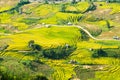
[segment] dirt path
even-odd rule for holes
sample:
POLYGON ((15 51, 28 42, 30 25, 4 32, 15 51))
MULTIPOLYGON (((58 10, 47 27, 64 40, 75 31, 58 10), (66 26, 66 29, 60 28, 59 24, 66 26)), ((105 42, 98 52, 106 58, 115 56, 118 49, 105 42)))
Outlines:
POLYGON ((89 37, 95 40, 116 40, 114 39, 100 39, 94 37, 94 35, 93 37, 89 31, 82 27, 77 25, 74 25, 74 26, 79 28, 83 30, 83 31, 89 35, 89 37))
MULTIPOLYGON (((82 30, 86 33, 87 33, 89 37, 95 40, 114 40, 117 41, 114 39, 100 39, 96 38, 93 36, 92 36, 90 32, 81 26, 77 25, 71 25, 71 27, 74 26, 81 29, 82 30)), ((53 26, 62 26, 60 25, 50 25, 53 26)), ((69 25, 65 25, 63 26, 67 26, 69 25)))
MULTIPOLYGON (((88 34, 89 37, 95 40, 112 40, 117 41, 114 39, 100 39, 96 38, 93 36, 92 36, 90 32, 81 26, 77 25, 69 25, 71 27, 74 27, 72 26, 79 28, 84 31, 84 32, 88 34)), ((38 29, 42 27, 43 26, 47 26, 45 25, 50 26, 58 26, 59 27, 64 26, 62 27, 67 26, 69 26, 67 25, 58 25, 48 24, 44 25, 40 24, 38 28, 38 26, 33 28, 21 31, 17 31, 16 33, 21 33, 32 30, 33 29, 38 29)), ((5 33, 4 35, 4 33, 0 33, 0 35, 7 36, 12 35, 14 34, 9 34, 5 33)))

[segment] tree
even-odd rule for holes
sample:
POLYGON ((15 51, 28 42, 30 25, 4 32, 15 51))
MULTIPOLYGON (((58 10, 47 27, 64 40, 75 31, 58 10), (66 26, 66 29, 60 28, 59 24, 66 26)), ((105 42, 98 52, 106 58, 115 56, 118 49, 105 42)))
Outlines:
POLYGON ((20 0, 19 2, 21 3, 28 2, 30 1, 28 0, 20 0))
POLYGON ((62 46, 58 46, 55 48, 51 48, 43 50, 43 56, 48 58, 55 59, 60 59, 68 57, 76 48, 76 45, 70 45, 72 46, 68 45, 70 46, 63 45, 65 46, 60 45, 62 46))
POLYGON ((40 51, 42 49, 40 45, 36 44, 35 43, 32 47, 33 51, 34 50, 40 51))
POLYGON ((109 30, 111 28, 110 24, 108 20, 106 20, 106 25, 109 30))
POLYGON ((39 45, 34 43, 36 42, 34 40, 30 40, 28 43, 28 47, 32 49, 34 51, 35 50, 39 51, 43 48, 39 45))
POLYGON ((30 2, 28 1, 30 0, 20 0, 18 4, 22 5, 30 2))
POLYGON ((45 0, 44 2, 45 4, 49 4, 48 0, 45 0))
POLYGON ((65 12, 66 7, 64 3, 63 5, 62 3, 60 11, 63 12, 65 12))
POLYGON ((32 47, 34 44, 35 43, 34 40, 30 40, 28 43, 28 47, 31 48, 32 48, 32 47))
POLYGON ((78 2, 76 0, 72 0, 71 4, 76 4, 78 2))

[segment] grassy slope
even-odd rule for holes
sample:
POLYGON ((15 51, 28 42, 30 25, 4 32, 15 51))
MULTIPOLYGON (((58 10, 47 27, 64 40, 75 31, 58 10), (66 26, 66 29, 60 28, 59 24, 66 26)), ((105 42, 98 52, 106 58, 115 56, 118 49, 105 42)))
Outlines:
MULTIPOLYGON (((14 35, 0 37, 3 38, 12 39, 12 42, 10 42, 10 46, 8 50, 14 49, 13 50, 17 49, 19 50, 23 50, 27 49, 27 42, 30 40, 35 40, 36 43, 41 45, 46 48, 46 47, 50 47, 52 45, 57 46, 55 45, 60 45, 66 43, 70 43, 76 36, 80 36, 79 31, 79 29, 73 27, 69 27, 65 26, 67 27, 55 27, 47 28, 33 29, 31 30, 26 32, 14 35)), ((57 72, 55 71, 56 72, 52 75, 52 78, 57 79, 58 79, 59 76, 59 80, 61 80, 62 77, 64 79, 62 80, 67 80, 71 75, 72 72, 73 74, 73 70, 71 70, 75 67, 73 66, 65 64, 62 63, 66 60, 58 60, 57 62, 53 60, 52 61, 53 64, 51 64, 51 60, 44 60, 43 58, 43 63, 44 61, 46 62, 56 70, 57 70, 57 72), (61 68, 61 66, 62 65, 65 67, 61 68), (69 67, 71 66, 71 68, 69 67), (60 64, 57 64, 58 63, 60 64), (55 66, 56 65, 58 66, 55 66)), ((8 52, 3 55, 5 56, 10 56, 18 58, 16 59, 20 59, 22 58, 24 54, 16 52, 8 52)), ((32 56, 26 56, 22 59, 25 60, 31 60, 35 58, 32 56)))
POLYGON ((25 48, 25 45, 26 47, 28 41, 33 40, 35 40, 35 42, 43 46, 59 45, 63 43, 65 43, 69 42, 77 36, 80 36, 79 31, 79 29, 73 27, 69 27, 65 26, 67 27, 56 27, 46 28, 34 29, 21 33, 13 35, 8 36, 4 36, 0 38, 9 38, 13 41, 12 42, 11 44, 10 42, 11 48, 21 49, 25 48))
POLYGON ((8 10, 15 6, 18 2, 20 0, 0 0, 0 12, 6 10, 8 10))
MULTIPOLYGON (((81 64, 109 64, 114 66, 112 66, 112 70, 115 66, 114 65, 118 65, 117 67, 119 70, 119 59, 109 58, 103 58, 105 57, 99 58, 91 58, 91 54, 92 54, 89 50, 89 48, 100 48, 102 45, 102 48, 117 48, 119 43, 120 42, 114 41, 116 42, 110 41, 103 41, 99 42, 92 40, 88 41, 83 41, 77 42, 77 50, 70 55, 68 59, 64 60, 59 60, 41 59, 41 60, 47 64, 48 64, 56 70, 54 74, 50 76, 55 79, 53 80, 68 80, 68 78, 70 78, 72 74, 75 74, 73 70, 73 69, 76 65, 69 64, 65 63, 70 61, 68 60, 75 60, 79 62, 81 64)), ((55 45, 55 46, 66 43, 71 43, 73 39, 76 39, 76 37, 83 35, 79 33, 79 29, 70 27, 61 27, 63 28, 56 27, 52 27, 50 28, 46 28, 34 29, 18 34, 16 34, 8 36, 1 36, 1 42, 6 41, 3 43, 7 43, 11 45, 10 46, 8 49, 9 50, 14 49, 23 50, 27 50, 27 44, 29 40, 35 40, 36 43, 41 45, 46 48, 46 47, 50 47, 51 45, 55 45)), ((34 18, 41 18, 43 19, 37 22, 40 23, 44 23, 57 24, 57 19, 66 19, 70 16, 82 16, 83 14, 64 13, 58 12, 60 8, 60 5, 50 5, 48 4, 44 5, 36 3, 32 3, 24 6, 23 11, 29 14, 25 14, 19 15, 16 13, 15 15, 9 14, 3 13, 5 14, 0 14, 1 22, 3 24, 11 24, 20 28, 21 29, 25 29, 29 27, 27 26, 32 26, 24 23, 25 22, 19 22, 25 18, 33 17, 34 18)), ((119 71, 115 71, 115 74, 110 73, 109 77, 107 73, 96 72, 96 78, 100 78, 102 80, 108 79, 108 80, 112 79, 112 76, 117 76, 113 79, 116 80, 120 79, 119 78, 119 75, 117 75, 115 75, 119 73, 119 71), (102 76, 103 74, 107 76, 106 77, 102 76)), ((89 5, 88 4, 83 2, 84 3, 79 3, 79 4, 76 9, 76 6, 68 6, 67 10, 68 10, 72 7, 75 10, 78 10, 80 7, 80 11, 84 12, 89 5)), ((14 52, 8 52, 3 56, 10 56, 15 57, 19 59, 22 58, 23 54, 14 52)), ((103 27, 103 29, 105 29, 104 26, 105 24, 104 19, 103 21, 91 22, 85 21, 85 22, 90 24, 94 24, 95 26, 99 24, 98 28, 99 26, 103 27)), ((112 12, 110 13, 112 14, 117 12, 117 9, 115 9, 116 4, 109 4, 109 6, 113 6, 114 7, 112 12)), ((22 59, 28 59, 26 60, 33 59, 35 58, 32 56, 27 56, 22 59)), ((102 5, 101 9, 105 9, 109 7, 103 6, 102 5)), ((105 4, 103 3, 102 3, 103 5, 105 4)))
MULTIPOLYGON (((0 14, 0 23, 5 24, 9 24, 13 26, 14 27, 18 28, 20 30, 26 29, 31 26, 36 25, 34 24, 33 24, 29 21, 27 25, 26 22, 24 22, 24 19, 34 18, 34 20, 37 19, 41 19, 37 21, 37 24, 43 23, 52 24, 58 24, 58 21, 59 19, 68 20, 69 17, 72 16, 82 16, 82 14, 65 13, 59 12, 60 8, 61 5, 59 4, 54 5, 46 4, 45 5, 38 3, 30 3, 32 4, 25 5, 22 7, 23 11, 23 13, 24 14, 20 15, 17 13, 13 14, 9 14, 5 13, 0 14), (29 25, 30 24, 32 25, 29 25)), ((86 2, 87 6, 84 8, 82 8, 82 11, 85 11, 88 6, 88 2, 87 4, 86 2)), ((79 7, 83 7, 81 6, 83 5, 79 6, 79 7)))
POLYGON ((107 38, 112 39, 113 36, 118 35, 119 37, 120 33, 119 35, 120 30, 119 32, 119 27, 120 27, 118 23, 119 23, 119 18, 120 20, 119 16, 120 18, 119 9, 120 5, 117 3, 109 3, 101 2, 97 3, 96 1, 95 5, 97 5, 97 9, 86 14, 85 19, 83 19, 83 21, 82 25, 86 26, 87 27, 88 25, 88 30, 90 26, 91 27, 93 28, 93 31, 95 31, 99 29, 102 29, 103 32, 102 33, 99 37, 98 35, 98 38, 107 38), (107 27, 105 19, 106 20, 108 20, 110 24, 110 26, 111 26, 113 27, 109 30, 107 27), (95 28, 96 27, 98 28, 95 28))

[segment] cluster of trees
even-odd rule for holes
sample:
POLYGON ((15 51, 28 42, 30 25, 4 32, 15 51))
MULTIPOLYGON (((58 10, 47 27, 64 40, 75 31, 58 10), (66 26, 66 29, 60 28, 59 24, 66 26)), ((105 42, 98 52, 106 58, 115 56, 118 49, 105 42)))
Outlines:
POLYGON ((39 45, 34 43, 36 42, 34 40, 30 40, 28 43, 28 47, 32 49, 32 51, 36 51, 35 50, 39 51, 43 48, 39 45))
POLYGON ((97 49, 93 50, 93 52, 92 57, 96 58, 101 57, 107 57, 107 53, 100 48, 101 49, 97 49))
MULTIPOLYGON (((61 5, 60 12, 73 13, 84 13, 90 11, 92 11, 96 9, 96 5, 92 2, 88 3, 91 5, 86 9, 87 10, 83 12, 77 11, 67 11, 66 8, 67 6, 64 4, 61 5)), ((77 1, 76 0, 72 0, 71 3, 73 5, 77 3, 77 1)))
POLYGON ((109 48, 105 49, 99 48, 101 49, 94 49, 93 52, 92 57, 94 58, 103 57, 107 57, 120 58, 120 48, 114 48, 116 49, 112 48, 109 48))
POLYGON ((44 57, 50 58, 53 59, 60 59, 68 57, 76 48, 76 46, 74 45, 71 46, 67 44, 66 45, 55 47, 57 48, 51 48, 43 50, 43 53, 44 57))
POLYGON ((23 4, 28 3, 29 3, 29 0, 19 0, 19 3, 23 4))
POLYGON ((76 49, 76 45, 71 45, 67 44, 58 46, 57 47, 53 47, 46 49, 42 49, 42 47, 40 45, 36 44, 35 44, 34 40, 30 40, 28 43, 28 47, 33 51, 31 52, 35 52, 36 53, 37 51, 37 56, 38 54, 37 59, 41 56, 48 58, 55 59, 59 59, 66 58, 68 56, 76 49))

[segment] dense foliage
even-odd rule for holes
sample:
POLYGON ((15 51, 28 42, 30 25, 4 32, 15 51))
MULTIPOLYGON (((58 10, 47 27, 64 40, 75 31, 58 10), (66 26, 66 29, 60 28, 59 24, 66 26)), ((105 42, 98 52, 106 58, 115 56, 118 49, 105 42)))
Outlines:
POLYGON ((28 43, 28 47, 32 49, 31 50, 35 51, 35 50, 39 51, 43 48, 39 45, 37 44, 35 44, 34 40, 30 40, 28 43))
POLYGON ((119 52, 120 49, 119 48, 115 48, 115 49, 110 48, 108 49, 97 49, 93 50, 92 58, 93 57, 107 57, 120 58, 120 50, 119 52))
POLYGON ((60 59, 68 57, 76 48, 76 46, 75 45, 69 46, 71 45, 66 45, 62 46, 59 46, 55 48, 53 48, 45 49, 43 52, 44 57, 50 58, 53 59, 60 59))

